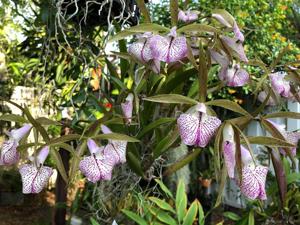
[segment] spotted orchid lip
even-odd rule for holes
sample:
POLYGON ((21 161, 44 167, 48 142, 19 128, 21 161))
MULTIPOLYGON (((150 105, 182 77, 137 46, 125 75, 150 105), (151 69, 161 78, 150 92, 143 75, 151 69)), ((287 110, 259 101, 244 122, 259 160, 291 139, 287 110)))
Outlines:
POLYGON ((226 36, 222 36, 221 39, 237 56, 240 60, 244 62, 248 62, 248 60, 243 47, 242 42, 235 38, 228 37, 226 36))
POLYGON ((17 150, 18 142, 17 142, 13 140, 6 140, 8 141, 4 141, 4 144, 3 142, 0 154, 0 165, 10 166, 11 165, 15 164, 19 161, 20 157, 20 153, 17 150))
POLYGON ((168 35, 164 37, 159 35, 156 35, 152 37, 149 41, 150 41, 150 47, 152 51, 154 58, 161 61, 168 63, 180 61, 182 59, 187 56, 187 49, 186 38, 183 36, 177 36, 176 32, 176 28, 173 27, 168 35))
POLYGON ((201 147, 205 147, 213 136, 220 125, 221 121, 216 117, 207 115, 206 112, 205 105, 200 103, 193 109, 196 111, 192 112, 190 110, 186 113, 181 114, 177 120, 177 122, 181 138, 183 143, 187 145, 193 145, 201 147))
POLYGON ((240 186, 242 194, 246 197, 253 200, 257 198, 262 200, 266 200, 267 198, 265 188, 266 177, 268 172, 268 168, 263 166, 254 166, 253 164, 249 164, 251 165, 244 166, 242 170, 242 180, 240 186))
POLYGON ((192 22, 198 19, 198 13, 194 11, 188 10, 187 11, 179 10, 178 15, 178 20, 183 22, 188 23, 192 22))
POLYGON ((25 164, 20 167, 19 172, 20 172, 23 186, 23 193, 25 194, 36 193, 40 193, 47 184, 49 179, 53 172, 53 169, 49 167, 45 166, 37 167, 33 163, 31 164, 25 164))

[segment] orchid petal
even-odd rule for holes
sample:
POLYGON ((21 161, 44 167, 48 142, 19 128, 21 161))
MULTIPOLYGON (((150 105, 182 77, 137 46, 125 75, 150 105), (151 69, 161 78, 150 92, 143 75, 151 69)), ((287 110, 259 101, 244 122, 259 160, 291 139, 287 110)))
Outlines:
POLYGON ((18 162, 20 157, 20 153, 17 150, 18 143, 12 140, 7 140, 9 141, 4 141, 4 143, 2 145, 0 155, 0 165, 5 165, 7 166, 12 165, 18 162))
POLYGON ((241 158, 244 165, 245 166, 249 165, 249 164, 253 163, 253 159, 248 149, 247 149, 243 146, 241 144, 241 158))
POLYGON ((233 29, 233 31, 235 35, 234 37, 238 40, 242 42, 244 42, 244 36, 242 32, 240 30, 236 22, 234 22, 233 29))
POLYGON ((235 52, 241 61, 248 62, 248 60, 244 51, 244 49, 242 43, 242 42, 235 38, 231 38, 226 36, 222 36, 221 38, 228 47, 235 52))
POLYGON ((223 142, 223 152, 225 163, 227 170, 229 178, 234 178, 234 174, 236 162, 235 156, 236 148, 235 143, 229 142, 230 141, 227 141, 223 142))
POLYGON ((130 93, 127 97, 125 103, 121 103, 121 107, 123 112, 123 114, 127 122, 127 123, 131 123, 132 119, 133 105, 133 98, 134 98, 133 94, 130 93))
POLYGON ((287 99, 290 95, 290 85, 289 81, 288 81, 284 79, 286 75, 285 73, 277 72, 278 73, 273 73, 269 75, 270 77, 271 84, 275 92, 284 97, 287 97, 287 99))
POLYGON ((223 67, 228 67, 228 66, 230 63, 230 61, 227 55, 223 51, 220 53, 216 51, 211 49, 210 52, 211 58, 216 62, 223 67))
POLYGON ((187 49, 186 38, 182 36, 183 37, 176 37, 173 30, 171 30, 171 32, 168 37, 163 37, 159 35, 155 35, 150 41, 150 47, 152 51, 154 58, 159 60, 165 62, 169 63, 178 61, 187 56, 187 49))
POLYGON ((197 145, 200 147, 205 147, 213 136, 221 124, 221 120, 220 120, 216 117, 207 115, 206 113, 202 113, 201 118, 199 125, 198 135, 197 140, 197 145))
POLYGON ((188 10, 189 11, 185 11, 179 10, 178 16, 178 20, 181 21, 185 22, 187 23, 192 22, 198 19, 198 15, 197 12, 188 10))
POLYGON ((79 167, 81 171, 86 177, 89 181, 95 183, 100 180, 111 180, 113 167, 115 164, 113 160, 109 157, 107 157, 104 155, 101 157, 96 157, 95 155, 91 155, 93 156, 84 157, 84 159, 80 161, 79 167))
POLYGON ((247 71, 243 69, 237 69, 234 73, 234 74, 230 79, 228 76, 227 81, 227 85, 233 87, 239 87, 244 85, 248 83, 249 79, 249 75, 247 71))
POLYGON ((91 154, 97 154, 99 151, 99 147, 94 140, 93 140, 89 138, 87 142, 87 145, 89 150, 91 154))
MULTIPOLYGON (((261 91, 258 95, 258 97, 257 97, 260 102, 264 102, 265 98, 266 100, 267 94, 265 91, 261 91)), ((270 96, 266 104, 267 105, 271 106, 275 106, 276 105, 276 101, 274 100, 272 96, 270 96)))
POLYGON ((212 16, 214 18, 220 22, 220 23, 229 28, 233 27, 232 26, 231 23, 226 20, 222 15, 217 13, 213 13, 212 16))
POLYGON ((40 164, 43 164, 47 157, 49 153, 49 146, 46 146, 42 148, 39 153, 37 157, 37 161, 39 167, 40 164))
POLYGON ((181 114, 177 120, 177 122, 179 130, 180 135, 183 143, 187 145, 195 145, 197 140, 198 133, 199 123, 200 122, 198 114, 194 114, 184 113, 185 114, 181 114))
POLYGON ((138 40, 138 41, 130 45, 128 50, 129 54, 130 54, 134 57, 139 61, 143 63, 147 63, 149 60, 153 59, 152 52, 150 48, 149 41, 145 39, 146 40, 142 39, 143 40, 138 40))
POLYGON ((241 192, 248 198, 253 200, 257 198, 262 200, 266 200, 265 184, 267 172, 268 172, 268 168, 263 166, 259 166, 253 167, 255 166, 250 164, 250 165, 243 167, 242 172, 242 180, 240 188, 241 188, 241 192))
POLYGON ((18 142, 29 132, 32 127, 32 125, 30 124, 24 124, 21 128, 12 130, 10 132, 10 137, 16 141, 18 142))
POLYGON ((106 126, 102 124, 101 126, 101 130, 104 134, 108 134, 113 132, 110 130, 111 129, 106 126))
POLYGON ((104 154, 114 162, 113 164, 116 165, 121 164, 126 162, 126 143, 125 141, 125 145, 121 143, 117 143, 111 144, 106 145, 104 149, 104 154))
POLYGON ((49 179, 53 172, 53 169, 49 167, 43 166, 39 168, 38 168, 32 164, 25 164, 21 166, 19 171, 20 171, 21 176, 23 185, 23 193, 26 194, 33 193, 37 193, 41 192, 43 188, 47 185, 49 179))

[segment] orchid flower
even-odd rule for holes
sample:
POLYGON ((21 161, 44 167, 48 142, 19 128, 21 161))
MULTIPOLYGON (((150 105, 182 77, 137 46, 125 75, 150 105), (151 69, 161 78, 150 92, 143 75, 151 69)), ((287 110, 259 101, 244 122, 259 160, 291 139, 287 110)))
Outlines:
POLYGON ((115 164, 115 161, 112 154, 110 154, 110 152, 105 153, 104 151, 105 147, 99 147, 92 139, 88 139, 87 144, 89 150, 91 154, 90 156, 85 156, 83 160, 80 161, 79 167, 82 173, 86 176, 89 181, 95 183, 100 180, 111 180, 112 175, 112 171, 115 164))
POLYGON ((181 138, 183 143, 187 145, 193 145, 201 147, 205 147, 213 136, 220 125, 221 121, 217 117, 208 115, 206 107, 204 103, 200 103, 195 106, 191 108, 185 113, 181 114, 177 120, 178 125, 181 138))
MULTIPOLYGON (((105 155, 108 151, 112 156, 112 157, 114 160, 115 165, 126 162, 126 152, 127 142, 125 141, 113 140, 109 140, 109 142, 105 147, 104 151, 105 155)), ((108 134, 113 132, 106 126, 104 125, 101 125, 101 129, 104 134, 108 134)))
POLYGON ((232 66, 228 65, 229 66, 222 67, 218 75, 220 80, 224 81, 227 86, 234 87, 239 87, 244 85, 248 83, 249 79, 249 75, 247 71, 241 68, 239 64, 233 64, 232 66))
MULTIPOLYGON (((266 200, 265 186, 265 182, 267 173, 269 168, 260 165, 256 166, 255 165, 251 156, 251 155, 247 149, 241 145, 241 158, 243 166, 242 169, 242 179, 240 185, 241 192, 249 199, 254 199, 258 198, 262 200, 266 200)), ((235 178, 235 171, 236 161, 235 157, 236 151, 236 145, 234 139, 234 131, 231 124, 225 124, 223 132, 223 153, 226 167, 227 167, 228 176, 233 179, 235 178)))
POLYGON ((198 19, 198 13, 195 11, 191 11, 189 10, 185 11, 179 10, 178 16, 178 20, 183 22, 188 23, 192 22, 198 19))
MULTIPOLYGON (((264 102, 267 96, 267 93, 265 91, 261 91, 258 95, 257 97, 260 102, 264 102)), ((267 105, 271 106, 275 106, 276 104, 276 102, 272 96, 270 96, 266 104, 267 105)))
POLYGON ((133 101, 134 97, 132 93, 130 93, 126 98, 126 99, 125 103, 121 103, 121 106, 123 114, 127 123, 130 124, 132 120, 133 105, 133 101))
POLYGON ((226 17, 221 14, 217 13, 213 13, 212 16, 214 18, 217 20, 226 27, 229 28, 231 28, 233 31, 235 36, 234 37, 238 40, 242 42, 244 42, 244 36, 240 30, 236 22, 232 16, 231 15, 226 17))
POLYGON ((43 164, 47 157, 49 153, 49 147, 47 146, 43 148, 42 148, 36 158, 32 157, 29 158, 32 163, 30 164, 25 164, 20 167, 19 172, 20 172, 23 186, 23 192, 24 194, 37 193, 41 192, 43 188, 47 185, 49 179, 53 172, 53 169, 49 167, 45 166, 43 166, 43 164))
MULTIPOLYGON (((287 141, 297 146, 298 142, 300 139, 300 132, 292 132, 286 131, 286 126, 282 124, 278 124, 268 119, 268 120, 281 134, 286 140, 287 141)), ((292 156, 296 156, 296 152, 297 148, 295 147, 291 147, 293 148, 289 148, 292 156)), ((280 148, 279 149, 281 154, 286 155, 286 153, 284 149, 280 148)))
POLYGON ((187 48, 186 39, 183 35, 178 37, 176 33, 176 27, 173 27, 170 31, 170 33, 165 37, 158 35, 153 36, 150 40, 150 47, 152 51, 154 58, 159 60, 165 62, 169 63, 178 61, 186 57, 187 53, 187 48))
POLYGON ((152 71, 158 74, 160 73, 160 61, 156 59, 154 59, 152 51, 150 47, 150 41, 152 37, 152 34, 148 32, 147 32, 142 35, 139 35, 138 37, 138 41, 130 45, 128 50, 129 54, 133 56, 135 58, 141 63, 145 65, 149 66, 152 71))
POLYGON ((237 56, 240 60, 244 62, 248 62, 248 60, 246 54, 245 54, 243 46, 241 41, 236 38, 231 38, 226 36, 222 36, 221 39, 237 56))
POLYGON ((14 129, 9 132, 7 132, 8 137, 9 135, 9 140, 5 141, 4 142, 1 148, 0 157, 0 165, 12 165, 19 161, 20 156, 19 152, 17 150, 17 146, 19 145, 19 141, 29 132, 32 127, 32 125, 28 124, 24 124, 21 128, 17 129, 14 129))
POLYGON ((227 56, 223 51, 220 53, 210 49, 210 53, 213 60, 214 61, 221 65, 221 70, 220 70, 218 75, 220 80, 224 81, 227 86, 236 87, 242 86, 248 83, 250 77, 247 71, 241 68, 239 64, 236 64, 230 65, 230 61, 227 56))
POLYGON ((290 97, 290 85, 289 81, 285 80, 286 73, 284 72, 277 72, 269 75, 271 83, 272 86, 275 92, 280 95, 287 98, 290 97))

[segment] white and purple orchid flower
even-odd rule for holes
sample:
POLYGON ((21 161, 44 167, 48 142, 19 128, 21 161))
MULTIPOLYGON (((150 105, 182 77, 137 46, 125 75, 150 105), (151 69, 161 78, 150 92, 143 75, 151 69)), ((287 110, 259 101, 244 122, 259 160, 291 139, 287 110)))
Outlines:
POLYGON ((170 33, 166 36, 165 37, 158 35, 153 36, 150 40, 150 47, 152 51, 154 58, 161 61, 168 63, 175 62, 179 61, 187 56, 187 47, 186 38, 183 36, 177 36, 176 29, 176 27, 173 27, 170 31, 170 33))
MULTIPOLYGON (((246 148, 241 145, 241 158, 243 166, 242 169, 242 179, 240 183, 240 187, 241 191, 247 198, 251 199, 255 199, 257 198, 262 200, 266 200, 265 186, 266 176, 269 168, 262 166, 258 165, 256 166, 252 158, 250 152, 246 148)), ((236 145, 234 139, 234 131, 231 124, 225 124, 223 132, 223 152, 225 163, 227 169, 228 175, 231 179, 235 179, 235 174, 236 160, 235 156, 236 152, 236 145)))
POLYGON ((106 152, 104 151, 105 147, 102 146, 100 147, 96 144, 94 140, 90 139, 88 139, 87 144, 89 150, 91 154, 90 156, 85 156, 83 160, 80 161, 79 167, 81 171, 86 177, 90 182, 96 183, 97 181, 104 180, 111 180, 112 175, 112 171, 115 164, 115 160, 113 156, 110 152, 106 152))
POLYGON ((158 74, 160 73, 160 61, 154 58, 152 51, 150 47, 150 41, 152 37, 152 33, 148 32, 145 33, 141 35, 138 35, 138 41, 130 45, 128 49, 129 54, 131 55, 144 65, 148 66, 154 72, 158 74))
POLYGON ((9 140, 4 141, 4 142, 1 148, 0 157, 0 165, 4 165, 7 166, 12 165, 18 162, 20 155, 18 151, 17 150, 17 146, 19 145, 19 141, 29 132, 32 127, 32 125, 28 124, 24 124, 21 128, 17 129, 14 129, 9 132, 7 132, 8 137, 9 135, 9 140))
POLYGON ((49 147, 47 146, 43 148, 42 148, 36 158, 32 156, 29 158, 32 163, 30 164, 25 164, 20 167, 19 172, 20 172, 23 186, 23 192, 24 194, 37 193, 41 192, 43 188, 47 185, 49 179, 53 172, 53 169, 49 167, 43 165, 43 164, 47 157, 49 153, 49 147))
POLYGON ((240 65, 235 63, 231 66, 230 61, 225 53, 223 52, 220 53, 210 49, 210 53, 213 60, 214 61, 221 65, 221 68, 218 74, 220 80, 224 81, 224 83, 228 86, 233 87, 237 87, 242 86, 248 83, 250 78, 248 72, 240 67, 240 65))
POLYGON ((286 73, 284 72, 275 72, 277 73, 272 73, 269 75, 271 83, 272 86, 274 90, 277 94, 282 96, 288 98, 291 96, 290 89, 290 82, 286 80, 285 79, 286 73))
MULTIPOLYGON (((298 142, 300 139, 300 132, 290 132, 286 130, 286 126, 282 124, 278 124, 268 119, 268 120, 281 134, 286 140, 287 141, 297 146, 298 142)), ((293 148, 287 148, 290 149, 291 156, 296 156, 296 152, 297 148, 295 147, 291 147, 293 148)), ((286 155, 286 151, 284 149, 280 148, 279 149, 281 154, 286 155)))
POLYGON ((242 42, 244 42, 244 36, 242 32, 240 30, 236 22, 233 17, 229 14, 226 15, 228 16, 221 15, 223 14, 217 13, 216 12, 212 14, 212 17, 219 21, 221 24, 228 28, 232 29, 234 33, 234 37, 238 40, 242 42))
MULTIPOLYGON (((127 162, 126 161, 126 152, 127 142, 125 141, 113 140, 109 140, 109 143, 105 146, 104 153, 104 154, 108 153, 112 156, 115 165, 123 163, 127 162)), ((113 132, 106 126, 104 125, 101 125, 101 129, 104 134, 108 134, 113 132)))
POLYGON ((225 36, 221 36, 221 39, 226 45, 228 47, 233 51, 234 55, 236 55, 240 60, 244 62, 248 62, 248 60, 244 50, 244 48, 241 41, 236 38, 233 38, 225 36))
POLYGON ((121 106, 124 117, 127 123, 130 124, 132 120, 133 106, 133 102, 134 96, 131 92, 126 98, 124 103, 121 103, 121 106))
MULTIPOLYGON (((268 95, 267 94, 265 91, 261 91, 258 95, 257 98, 261 103, 264 102, 268 95)), ((266 105, 271 106, 275 106, 276 104, 276 102, 272 96, 270 96, 266 104, 266 105)))
POLYGON ((205 147, 213 136, 220 125, 221 121, 217 117, 208 115, 206 107, 202 102, 191 108, 185 113, 181 114, 177 120, 177 122, 182 142, 187 145, 194 146, 205 147))
POLYGON ((179 10, 178 15, 178 20, 183 22, 185 23, 189 23, 194 21, 198 19, 198 13, 196 11, 186 10, 188 11, 179 10))

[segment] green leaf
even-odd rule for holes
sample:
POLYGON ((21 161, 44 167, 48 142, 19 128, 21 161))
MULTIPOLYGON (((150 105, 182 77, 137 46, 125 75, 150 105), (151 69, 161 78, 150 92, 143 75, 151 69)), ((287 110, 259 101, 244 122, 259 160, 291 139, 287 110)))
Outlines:
POLYGON ((120 32, 113 36, 109 41, 110 42, 112 42, 120 40, 132 35, 139 33, 150 32, 161 32, 159 31, 165 32, 169 32, 169 29, 160 25, 152 23, 142 23, 142 24, 135 26, 131 27, 120 32))
POLYGON ((158 199, 160 198, 153 197, 149 197, 149 200, 153 202, 160 208, 164 210, 169 211, 173 213, 175 213, 174 209, 164 200, 158 199))
POLYGON ((141 161, 131 152, 127 152, 127 158, 128 164, 133 171, 140 176, 143 176, 143 172, 141 164, 141 161))
POLYGON ((198 211, 197 213, 198 209, 198 200, 196 199, 191 205, 188 210, 185 217, 184 217, 183 221, 183 225, 193 225, 194 220, 195 221, 198 211))
POLYGON ((260 136, 247 136, 248 140, 251 144, 255 144, 264 145, 272 147, 295 147, 295 145, 293 144, 280 139, 272 137, 260 136))
POLYGON ((179 135, 179 134, 177 129, 173 129, 175 130, 171 133, 170 133, 165 137, 158 143, 153 151, 154 158, 156 158, 158 157, 167 151, 173 144, 178 139, 179 135))
POLYGON ((176 94, 161 94, 163 95, 158 95, 150 97, 144 98, 144 100, 149 101, 162 103, 166 103, 183 104, 190 104, 194 105, 199 103, 195 100, 188 97, 176 94))
POLYGON ((218 99, 220 100, 214 100, 204 103, 207 105, 211 105, 221 107, 241 114, 244 115, 251 117, 253 117, 250 114, 239 105, 235 102, 228 100, 218 99))
POLYGON ((43 125, 51 125, 62 126, 62 124, 56 121, 49 119, 45 117, 40 117, 36 119, 37 122, 43 125))
POLYGON ((185 185, 183 181, 180 179, 178 184, 176 194, 176 198, 175 202, 177 215, 179 221, 182 221, 185 216, 186 212, 187 204, 187 197, 185 189, 185 185))
POLYGON ((290 183, 296 182, 300 180, 300 173, 290 173, 292 174, 288 174, 286 178, 287 180, 287 184, 292 184, 290 183))
POLYGON ((248 225, 255 225, 254 212, 252 209, 249 213, 248 221, 248 225))
POLYGON ((209 25, 202 24, 198 24, 194 23, 192 24, 190 24, 182 27, 177 30, 177 33, 194 32, 209 32, 220 33, 220 30, 217 29, 209 25))
POLYGON ((148 208, 152 215, 153 213, 154 217, 155 217, 162 222, 166 223, 164 224, 173 225, 177 225, 177 223, 168 213, 161 210, 153 207, 150 207, 148 208))
POLYGON ((24 123, 28 122, 25 118, 19 115, 11 114, 4 114, 0 116, 0 120, 5 121, 15 122, 20 123, 24 123))
POLYGON ((270 118, 280 118, 282 117, 287 118, 300 119, 300 113, 292 112, 274 112, 276 113, 271 113, 264 116, 265 119, 270 118))
POLYGON ((216 202, 214 208, 218 207, 220 204, 222 200, 223 193, 225 186, 227 178, 227 169, 225 165, 223 165, 223 167, 221 175, 221 180, 218 184, 219 186, 217 194, 218 192, 218 194, 216 202))
POLYGON ((164 171, 164 176, 167 176, 175 172, 183 167, 192 161, 200 154, 201 150, 200 148, 196 148, 198 149, 194 149, 194 151, 185 156, 181 159, 176 162, 167 168, 165 172, 164 171))
POLYGON ((69 135, 64 135, 60 137, 52 139, 46 144, 50 146, 57 144, 68 142, 74 140, 79 140, 81 137, 81 135, 75 134, 67 134, 69 135))
POLYGON ((137 139, 124 134, 116 133, 109 133, 107 134, 100 134, 90 137, 93 139, 102 139, 117 140, 131 142, 141 142, 137 139))
POLYGON ((168 123, 173 122, 177 119, 173 118, 161 118, 153 122, 148 125, 139 133, 137 137, 140 138, 144 136, 145 134, 159 126, 163 124, 164 124, 168 123))
POLYGON ((173 194, 171 192, 163 183, 163 182, 158 179, 155 179, 155 182, 158 183, 158 184, 164 193, 168 196, 172 198, 173 198, 173 194))
POLYGON ((237 221, 241 219, 241 217, 235 213, 227 211, 228 212, 224 212, 223 215, 224 217, 228 218, 233 221, 237 221))
POLYGON ((214 9, 213 11, 212 9, 212 14, 218 14, 222 16, 228 23, 230 23, 231 26, 233 26, 235 21, 234 17, 228 12, 226 10, 222 9, 214 9))
POLYGON ((90 219, 91 225, 100 225, 95 219, 91 217, 90 219))
POLYGON ((198 200, 198 205, 199 213, 198 218, 199 216, 198 220, 198 224, 201 225, 205 225, 205 217, 204 213, 203 208, 200 202, 198 200))
POLYGON ((62 159, 59 153, 60 152, 58 152, 54 150, 55 151, 50 151, 50 154, 53 159, 54 159, 55 163, 56 166, 60 174, 65 182, 68 183, 68 177, 65 169, 64 166, 62 159))
POLYGON ((122 209, 122 213, 123 213, 128 217, 137 223, 137 224, 142 225, 147 225, 147 222, 141 217, 135 213, 128 210, 122 209))

